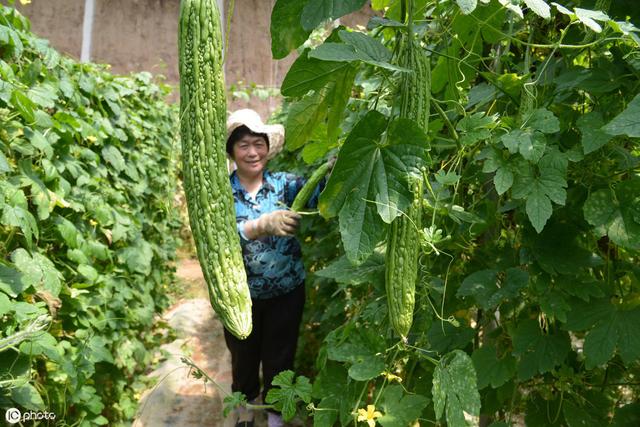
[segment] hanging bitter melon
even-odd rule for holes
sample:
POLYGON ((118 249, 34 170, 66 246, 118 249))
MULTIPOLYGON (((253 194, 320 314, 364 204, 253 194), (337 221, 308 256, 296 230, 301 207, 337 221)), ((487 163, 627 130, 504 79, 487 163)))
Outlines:
POLYGON ((226 92, 223 73, 221 24, 216 0, 182 0, 180 6, 179 29, 179 53, 181 132, 184 184, 191 226, 199 259, 208 287, 211 304, 227 329, 241 340, 251 333, 251 302, 236 225, 234 203, 228 174, 225 150, 226 130, 226 92))

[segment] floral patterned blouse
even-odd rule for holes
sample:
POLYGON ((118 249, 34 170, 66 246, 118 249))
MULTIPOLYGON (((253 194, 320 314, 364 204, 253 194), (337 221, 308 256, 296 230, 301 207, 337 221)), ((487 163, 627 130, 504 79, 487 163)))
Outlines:
MULTIPOLYGON (((295 237, 264 236, 254 240, 248 239, 244 232, 244 222, 258 218, 262 214, 289 208, 306 180, 291 173, 279 172, 272 173, 265 169, 263 173, 263 182, 254 199, 247 192, 241 184, 235 171, 230 175, 230 179, 234 198, 238 231, 240 238, 245 268, 247 274, 251 297, 255 299, 267 299, 288 293, 303 283, 305 276, 300 245, 295 237)), ((307 206, 312 208, 316 206, 319 194, 324 186, 324 179, 315 190, 307 206)))

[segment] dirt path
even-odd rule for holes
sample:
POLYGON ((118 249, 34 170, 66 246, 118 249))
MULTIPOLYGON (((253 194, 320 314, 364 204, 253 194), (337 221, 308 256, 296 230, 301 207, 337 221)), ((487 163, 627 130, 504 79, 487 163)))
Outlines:
MULTIPOLYGON (((178 284, 185 287, 178 292, 189 297, 177 302, 162 316, 176 332, 177 336, 176 340, 161 347, 168 357, 148 376, 157 378, 158 382, 154 388, 145 392, 141 398, 138 415, 132 427, 167 427, 171 426, 186 427, 232 427, 235 423, 234 417, 223 418, 223 394, 210 383, 205 386, 202 381, 188 376, 188 368, 180 361, 181 357, 188 356, 199 367, 224 388, 229 393, 231 383, 230 356, 225 344, 222 325, 216 318, 208 300, 206 287, 199 264, 196 260, 181 260, 177 270, 178 284)), ((264 425, 262 413, 256 416, 256 426, 264 425)))

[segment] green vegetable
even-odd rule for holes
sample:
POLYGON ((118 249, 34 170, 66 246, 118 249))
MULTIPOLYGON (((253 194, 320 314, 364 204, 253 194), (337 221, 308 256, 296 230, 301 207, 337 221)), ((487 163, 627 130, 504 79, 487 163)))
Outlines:
MULTIPOLYGON (((420 237, 422 209, 422 190, 421 179, 415 178, 413 192, 414 199, 407 212, 392 221, 387 237, 387 243, 385 281, 389 315, 392 326, 401 337, 406 338, 413 322, 413 314, 415 302, 415 288, 418 272, 418 261, 420 250, 420 237)), ((430 69, 429 60, 421 49, 410 41, 404 47, 400 61, 400 65, 413 71, 403 76, 400 84, 401 98, 400 117, 415 120, 426 133, 428 125, 430 101, 430 69)))
POLYGON ((227 329, 241 340, 251 333, 251 302, 236 225, 232 192, 228 175, 225 149, 226 127, 226 102, 222 55, 223 49, 218 8, 215 0, 182 0, 180 10, 179 43, 181 130, 184 182, 190 221, 199 259, 208 287, 211 304, 227 329))
POLYGON ((399 65, 412 71, 411 73, 404 73, 400 86, 401 94, 400 117, 412 119, 417 122, 424 132, 427 133, 429 120, 431 93, 431 75, 429 59, 421 47, 409 44, 404 49, 399 65))
POLYGON ((415 286, 418 274, 418 261, 420 250, 420 235, 422 211, 422 182, 420 178, 415 178, 414 187, 414 200, 406 212, 391 223, 387 238, 387 248, 385 262, 385 283, 389 315, 392 326, 401 337, 406 338, 413 322, 413 314, 415 302, 415 286))
POLYGON ((323 177, 328 173, 332 163, 328 161, 319 167, 311 176, 296 196, 291 207, 292 211, 298 212, 304 208, 311 197, 316 187, 323 177))

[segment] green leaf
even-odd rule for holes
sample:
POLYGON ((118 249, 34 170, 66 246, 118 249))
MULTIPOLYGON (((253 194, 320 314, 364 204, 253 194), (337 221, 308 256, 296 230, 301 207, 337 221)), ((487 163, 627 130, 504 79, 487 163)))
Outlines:
MULTIPOLYGON (((13 311, 12 306, 12 301, 4 294, 6 293, 0 293, 0 317, 1 319, 4 315, 13 311)), ((2 285, 0 283, 0 289, 2 289, 2 285)))
POLYGON ((74 224, 60 215, 55 218, 56 228, 57 230, 64 241, 70 248, 75 249, 79 247, 80 243, 81 236, 74 224))
POLYGON ((506 134, 501 137, 501 141, 511 154, 517 153, 520 149, 520 145, 530 146, 532 145, 531 138, 531 133, 520 129, 515 129, 506 134))
POLYGON ((640 358, 640 337, 637 333, 637 325, 640 324, 640 309, 628 310, 621 310, 610 305, 607 312, 599 312, 601 318, 590 332, 586 335, 584 343, 584 352, 586 359, 586 364, 587 370, 605 364, 613 357, 616 347, 622 359, 625 364, 629 364, 640 358))
POLYGON ((45 256, 39 253, 35 252, 31 255, 26 250, 19 248, 14 251, 11 257, 18 271, 22 272, 22 281, 27 286, 32 286, 37 290, 48 290, 53 296, 57 297, 62 287, 63 276, 55 267, 53 263, 45 256))
POLYGON ((499 387, 508 382, 516 374, 516 359, 508 352, 502 359, 497 357, 496 349, 491 346, 484 346, 474 351, 472 358, 476 373, 477 373, 478 389, 480 390, 490 385, 494 389, 499 387))
POLYGON ((6 157, 1 151, 0 154, 0 173, 2 173, 11 172, 12 170, 11 166, 10 166, 6 157))
POLYGON ((326 87, 305 96, 301 99, 291 104, 285 125, 286 145, 288 150, 295 150, 306 144, 315 135, 315 131, 327 120, 327 124, 324 128, 330 143, 336 142, 339 130, 340 121, 350 95, 355 72, 353 68, 349 67, 336 72, 331 77, 336 79, 328 83, 326 87))
POLYGON ((387 223, 400 214, 400 210, 406 210, 412 197, 407 176, 426 163, 427 157, 426 136, 414 122, 402 118, 392 122, 387 133, 386 144, 382 144, 381 137, 387 126, 387 118, 377 111, 370 111, 354 128, 342 147, 335 166, 326 187, 320 196, 319 203, 320 213, 327 218, 339 214, 340 230, 347 255, 352 262, 359 263, 367 258, 384 235, 384 229, 376 213, 387 223))
POLYGON ((626 109, 601 129, 606 133, 613 136, 622 135, 626 135, 630 137, 640 137, 640 95, 636 95, 632 101, 627 105, 626 109))
POLYGON ((36 411, 40 411, 45 409, 44 401, 34 386, 29 383, 12 388, 10 390, 11 399, 18 404, 28 410, 36 411))
POLYGON ((433 322, 430 328, 427 336, 431 349, 442 354, 457 349, 464 348, 472 340, 475 335, 475 330, 465 325, 462 325, 457 327, 448 322, 439 322, 433 322))
POLYGON ((36 108, 36 106, 24 93, 17 89, 15 89, 12 94, 11 99, 11 103, 25 120, 27 124, 32 124, 35 120, 34 111, 36 108))
POLYGON ((543 334, 536 320, 523 320, 511 334, 514 348, 513 354, 520 357, 518 368, 518 377, 522 380, 526 380, 538 374, 542 374, 551 370, 564 362, 571 348, 569 336, 566 332, 560 332, 553 334, 543 334))
POLYGON ((357 381, 366 381, 374 378, 380 375, 385 369, 385 364, 383 359, 378 356, 366 356, 362 357, 356 357, 353 365, 349 368, 348 373, 350 377, 357 381))
POLYGON ((270 24, 271 44, 272 55, 274 59, 280 59, 284 58, 293 50, 304 43, 311 32, 304 29, 301 24, 301 17, 305 2, 297 0, 277 0, 272 11, 270 24))
POLYGON ((56 88, 51 85, 52 84, 45 84, 47 83, 31 88, 28 92, 27 96, 36 104, 42 107, 51 109, 55 107, 55 102, 58 97, 56 88))
POLYGON ((359 10, 365 4, 366 0, 314 0, 307 1, 302 12, 301 19, 302 26, 305 30, 310 31, 314 29, 324 21, 331 19, 336 19, 355 11, 359 10))
POLYGON ((78 266, 78 272, 83 276, 91 283, 95 283, 99 277, 99 274, 97 270, 91 266, 89 265, 83 264, 78 266))
POLYGON ((597 150, 608 143, 613 137, 601 129, 604 123, 604 120, 600 112, 591 112, 581 117, 577 120, 577 125, 582 135, 581 141, 583 148, 584 154, 588 154, 597 150))
POLYGON ((494 177, 494 183, 496 190, 496 192, 500 195, 504 194, 513 185, 514 179, 513 173, 506 167, 498 168, 494 177))
POLYGON ((111 145, 106 145, 101 151, 102 156, 117 172, 121 172, 125 167, 125 162, 124 158, 119 150, 115 146, 111 145))
POLYGON ((462 13, 465 14, 469 14, 475 10, 477 6, 477 0, 456 0, 457 3, 460 8, 462 13))
POLYGON ((62 355, 57 347, 57 341, 53 336, 46 332, 42 331, 32 337, 28 340, 21 343, 19 349, 23 354, 32 356, 43 355, 54 361, 59 363, 62 362, 62 355))
POLYGON ((636 426, 640 424, 640 402, 634 402, 618 408, 616 408, 611 426, 614 427, 631 427, 636 426))
POLYGON ((37 225, 37 221, 30 212, 19 206, 11 206, 7 205, 3 208, 2 219, 2 223, 9 226, 19 227, 22 231, 28 248, 31 249, 34 235, 37 239, 39 232, 37 225))
POLYGON ((297 402, 301 400, 305 403, 309 403, 311 399, 311 394, 312 388, 308 378, 302 376, 298 376, 294 384, 294 372, 287 370, 279 373, 273 380, 272 384, 274 388, 270 389, 266 397, 266 402, 274 405, 275 409, 281 411, 284 421, 290 421, 295 415, 296 406, 297 402))
POLYGON ((242 393, 237 391, 224 397, 223 402, 224 407, 223 412, 223 416, 226 418, 232 411, 238 407, 245 405, 247 403, 246 396, 242 393))
POLYGON ((551 217, 553 209, 549 198, 540 184, 537 181, 526 199, 526 212, 531 223, 538 233, 542 231, 548 219, 551 217))
POLYGON ((282 95, 288 97, 301 97, 311 90, 318 90, 324 87, 327 82, 334 80, 337 73, 351 67, 350 63, 341 62, 325 61, 308 57, 308 51, 305 51, 298 57, 289 70, 283 81, 281 88, 282 95))
POLYGON ((551 134, 556 133, 560 131, 560 123, 559 121, 552 112, 544 108, 540 108, 535 110, 530 114, 525 121, 527 126, 528 127, 546 134, 551 134))
POLYGON ((546 2, 542 0, 524 0, 524 3, 530 8, 532 12, 545 19, 550 18, 550 8, 546 2))
POLYGON ((457 292, 456 296, 473 296, 477 304, 481 307, 486 310, 496 307, 504 301, 518 296, 521 289, 525 288, 528 283, 529 277, 528 273, 518 268, 510 268, 504 273, 499 273, 495 270, 483 270, 473 273, 464 279, 460 287, 457 292))
POLYGON ((471 359, 464 351, 456 350, 443 358, 434 370, 432 390, 436 418, 440 419, 446 407, 446 419, 448 427, 465 427, 478 424, 480 411, 480 396, 477 389, 476 373, 471 359), (467 416, 471 419, 469 423, 465 420, 467 416))
POLYGON ((22 275, 23 274, 11 267, 0 264, 0 290, 4 292, 8 295, 14 298, 21 293, 30 285, 23 281, 22 275))
POLYGON ((362 264, 355 266, 343 255, 321 270, 314 272, 315 276, 332 279, 339 283, 344 283, 352 285, 357 285, 363 283, 374 283, 384 281, 384 256, 377 253, 375 253, 362 264))
MULTIPOLYGON (((403 71, 404 69, 390 63, 376 60, 372 58, 364 52, 358 50, 353 46, 348 44, 338 43, 326 42, 310 52, 308 57, 324 61, 345 62, 350 62, 361 61, 365 63, 395 71, 403 71)), ((376 42, 374 39, 370 39, 376 42)))
POLYGON ((380 406, 384 415, 376 420, 384 427, 405 427, 411 424, 421 416, 423 410, 427 405, 430 399, 418 394, 409 394, 404 392, 402 386, 395 384, 385 388, 380 398, 380 406))
POLYGON ((640 200, 638 196, 640 192, 640 178, 634 178, 620 183, 613 189, 606 189, 598 190, 590 194, 583 206, 584 218, 594 227, 596 235, 601 236, 608 235, 611 240, 618 245, 630 249, 640 249, 640 217, 639 213, 640 200))
POLYGON ((150 244, 146 240, 139 239, 134 245, 123 249, 117 252, 119 259, 126 264, 130 271, 140 273, 144 275, 149 275, 151 272, 151 262, 153 258, 153 252, 150 244))
POLYGON ((488 139, 491 135, 491 131, 496 125, 497 116, 486 116, 484 112, 479 112, 464 117, 456 124, 456 130, 460 132, 461 136, 460 142, 464 145, 471 145, 476 143, 476 142, 488 139))

